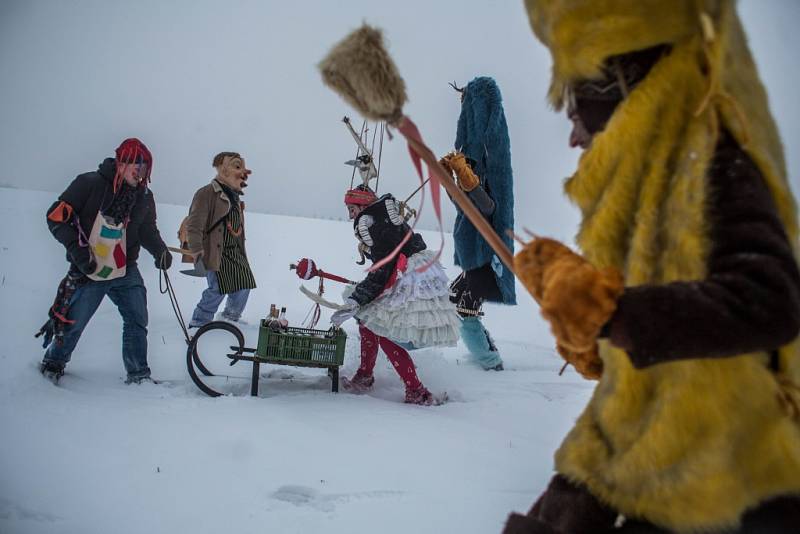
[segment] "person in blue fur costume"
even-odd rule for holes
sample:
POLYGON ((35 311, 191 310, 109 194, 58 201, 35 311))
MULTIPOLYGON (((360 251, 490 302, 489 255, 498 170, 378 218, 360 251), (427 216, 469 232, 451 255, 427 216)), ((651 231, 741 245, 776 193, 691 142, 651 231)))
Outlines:
MULTIPOLYGON (((476 77, 464 88, 453 87, 461 93, 461 108, 454 151, 442 158, 441 163, 454 173, 456 181, 513 253, 513 241, 505 232, 514 226, 513 214, 514 200, 509 136, 499 88, 491 77, 476 77)), ((451 297, 462 319, 461 336, 473 359, 486 370, 503 370, 503 364, 499 351, 481 320, 483 301, 516 305, 514 274, 505 267, 475 227, 456 205, 457 215, 454 228, 455 262, 464 271, 451 283, 451 297)))

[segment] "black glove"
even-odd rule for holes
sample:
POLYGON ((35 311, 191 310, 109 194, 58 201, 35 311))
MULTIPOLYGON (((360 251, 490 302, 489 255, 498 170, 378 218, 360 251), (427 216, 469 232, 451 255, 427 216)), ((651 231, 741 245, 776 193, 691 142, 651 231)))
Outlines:
POLYGON ((71 261, 84 275, 91 275, 96 271, 97 265, 91 254, 89 247, 84 247, 78 246, 69 251, 69 256, 71 261))
POLYGON ((165 249, 160 256, 156 258, 155 263, 156 268, 166 271, 171 267, 172 261, 172 257, 170 252, 165 249))

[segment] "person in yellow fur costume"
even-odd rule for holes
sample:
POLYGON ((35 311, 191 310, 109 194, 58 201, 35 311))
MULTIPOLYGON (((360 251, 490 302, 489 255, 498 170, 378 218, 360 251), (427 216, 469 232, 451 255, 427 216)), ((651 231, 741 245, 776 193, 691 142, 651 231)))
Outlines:
POLYGON ((577 534, 602 532, 800 533, 800 284, 797 209, 787 181, 782 145, 732 0, 525 0, 533 32, 549 48, 554 62, 549 98, 556 109, 565 108, 574 126, 570 144, 584 148, 576 173, 565 182, 566 195, 582 210, 582 220, 577 237, 580 255, 554 240, 535 238, 515 256, 515 270, 551 324, 561 354, 585 376, 600 379, 589 402, 555 455, 556 475, 528 513, 510 515, 504 533, 577 534))

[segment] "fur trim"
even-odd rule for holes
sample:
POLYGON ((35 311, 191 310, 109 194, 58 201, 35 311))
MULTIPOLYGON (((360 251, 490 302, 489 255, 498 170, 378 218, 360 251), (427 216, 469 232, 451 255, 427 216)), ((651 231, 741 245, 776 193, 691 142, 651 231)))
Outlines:
MULTIPOLYGON (((621 104, 581 158, 577 172, 566 183, 566 193, 581 209, 583 218, 577 240, 587 258, 598 267, 616 267, 624 272, 626 286, 704 279, 710 246, 706 217, 707 175, 721 128, 726 128, 755 162, 771 192, 790 242, 797 248, 797 211, 787 180, 780 139, 731 0, 525 0, 535 33, 550 48, 554 63, 550 99, 559 108, 565 86, 597 75, 607 57, 661 44, 671 44, 671 50, 621 104)), ((767 368, 768 355, 759 352, 722 359, 689 359, 636 370, 625 353, 602 341, 599 348, 605 369, 591 401, 556 454, 556 469, 629 517, 639 517, 676 532, 698 532, 735 527, 745 511, 776 495, 800 492, 800 427, 779 400, 787 392, 782 382, 800 385, 800 345, 797 340, 780 349, 780 380, 767 368)))
POLYGON ((707 4, 709 9, 719 9, 717 5, 727 0, 575 0, 567 2, 560 0, 524 0, 530 23, 535 34, 550 50, 553 58, 552 77, 549 95, 551 102, 558 109, 562 107, 564 88, 575 81, 600 78, 604 61, 610 56, 648 48, 658 45, 675 43, 691 37, 700 30, 700 22, 695 4, 707 4))
POLYGON ((405 85, 396 66, 384 46, 382 32, 365 24, 360 28, 352 32, 332 48, 328 54, 318 65, 324 82, 367 119, 395 123, 402 117, 402 109, 407 100, 405 85))

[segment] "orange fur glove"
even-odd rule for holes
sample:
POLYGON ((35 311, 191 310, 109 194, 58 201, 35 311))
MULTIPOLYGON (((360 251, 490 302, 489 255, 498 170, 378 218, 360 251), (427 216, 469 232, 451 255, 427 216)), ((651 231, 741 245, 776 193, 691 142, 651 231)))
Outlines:
POLYGON ((563 357, 562 348, 571 353, 589 353, 596 350, 596 340, 601 329, 615 311, 618 299, 624 289, 622 275, 614 268, 599 269, 558 241, 547 238, 536 238, 522 249, 514 258, 514 266, 516 274, 540 305, 542 316, 549 321, 563 357))
POLYGON ((480 181, 467 162, 465 156, 459 152, 451 152, 442 159, 447 161, 446 167, 452 170, 455 174, 457 183, 463 191, 468 192, 473 190, 480 185, 480 181))
POLYGON ((597 343, 590 350, 586 352, 573 352, 558 344, 556 346, 558 352, 566 362, 572 365, 575 369, 583 378, 591 380, 597 380, 601 377, 603 369, 603 363, 599 356, 597 343))

